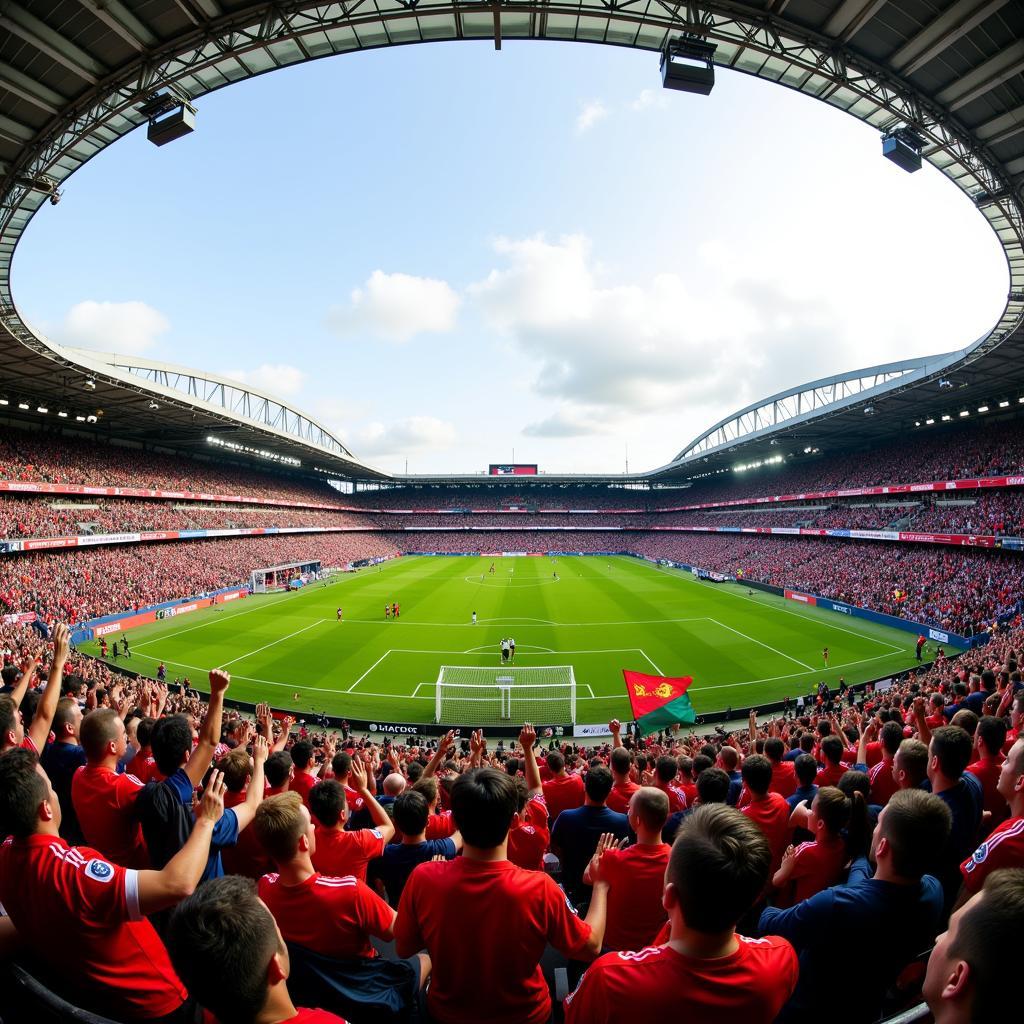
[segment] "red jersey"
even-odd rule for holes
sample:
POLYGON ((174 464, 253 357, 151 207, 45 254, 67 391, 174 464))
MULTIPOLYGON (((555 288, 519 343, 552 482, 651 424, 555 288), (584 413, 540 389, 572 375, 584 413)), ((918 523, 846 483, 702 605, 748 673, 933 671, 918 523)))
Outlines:
POLYGON ((377 954, 369 940, 370 935, 385 939, 390 938, 393 915, 391 908, 365 884, 352 876, 337 878, 315 873, 298 885, 286 885, 275 872, 262 877, 258 884, 258 895, 272 912, 284 939, 331 958, 374 958, 377 954))
POLYGON ((668 799, 669 803, 669 815, 673 814, 686 809, 688 805, 687 797, 681 788, 671 784, 663 784, 659 779, 654 782, 655 787, 664 792, 668 799))
POLYGON ((680 782, 679 788, 686 798, 687 806, 691 806, 696 802, 698 794, 697 787, 695 782, 680 782))
POLYGON ((777 793, 769 792, 764 798, 753 800, 740 810, 759 826, 767 839, 772 853, 771 874, 780 866, 783 854, 791 839, 792 831, 789 825, 790 810, 787 800, 777 793))
POLYGON ((671 848, 668 844, 660 843, 655 845, 635 845, 622 850, 608 850, 601 860, 601 877, 609 883, 607 919, 604 947, 613 950, 630 950, 643 948, 651 943, 668 917, 662 905, 666 869, 671 848))
POLYGON ((296 770, 293 778, 290 783, 289 790, 298 792, 304 804, 308 810, 309 804, 309 795, 311 790, 320 780, 308 772, 296 770))
POLYGON ((630 781, 613 785, 606 802, 606 806, 611 810, 624 814, 628 814, 629 803, 632 796, 641 786, 630 781))
POLYGON ((8 838, 0 849, 0 901, 13 922, 23 943, 102 1013, 118 1019, 157 1018, 176 1012, 188 995, 176 975, 163 944, 139 907, 138 872, 107 862, 97 851, 84 847, 71 847, 60 837, 38 834, 22 839, 8 838))
POLYGON ((146 755, 139 751, 126 767, 126 774, 132 775, 145 785, 150 781, 161 781, 163 777, 156 767, 155 758, 151 755, 146 755))
POLYGON ((508 861, 478 861, 461 857, 445 862, 426 862, 413 871, 401 897, 395 931, 397 955, 407 957, 426 947, 434 964, 427 1002, 431 1018, 439 1024, 478 1024, 484 1016, 490 1024, 545 1024, 551 1012, 550 995, 539 963, 548 942, 568 958, 583 958, 591 927, 579 919, 554 881, 545 873, 520 869, 508 861), (480 921, 501 922, 499 927, 480 928, 480 921))
POLYGON ((549 848, 550 838, 547 807, 543 796, 537 795, 528 800, 520 816, 520 823, 509 831, 507 854, 509 861, 521 868, 539 871, 544 869, 543 857, 549 848))
POLYGON ((983 792, 983 810, 991 813, 996 822, 1002 820, 1008 812, 1007 802, 998 794, 997 787, 1001 767, 1005 759, 1000 753, 994 757, 989 755, 969 765, 966 770, 975 776, 981 784, 983 792))
POLYGON ((870 793, 871 803, 882 806, 886 804, 899 788, 893 773, 893 760, 884 759, 869 770, 868 774, 870 785, 870 793))
POLYGON ((848 769, 845 764, 841 763, 837 765, 827 765, 819 770, 815 779, 815 783, 819 788, 825 786, 837 786, 839 781, 848 769))
POLYGON ((713 959, 690 958, 665 945, 632 952, 606 953, 587 970, 575 992, 565 998, 566 1024, 619 1024, 630 1020, 713 1022, 717 1024, 771 1024, 796 987, 799 969, 797 955, 787 940, 773 936, 753 940, 737 934, 738 950, 724 957, 713 959))
MULTIPOLYGON (((238 834, 238 839, 236 845, 221 847, 221 856, 225 873, 236 874, 256 880, 274 869, 274 865, 260 843, 255 830, 251 824, 238 834)), ((224 804, 226 809, 237 807, 246 801, 246 791, 240 792, 225 792, 224 804)))
POLYGON ((844 867, 848 858, 845 844, 840 837, 830 840, 806 842, 797 847, 795 853, 796 860, 788 882, 774 904, 783 908, 795 905, 823 890, 839 883, 842 879, 844 867))
POLYGON ((134 815, 134 805, 143 787, 142 783, 133 775, 117 774, 107 767, 84 765, 77 770, 72 779, 72 800, 83 834, 88 842, 116 864, 134 868, 148 868, 149 860, 140 824, 134 815))
POLYGON ((347 1024, 343 1019, 329 1012, 322 1009, 315 1009, 297 1008, 296 1016, 287 1021, 286 1024, 347 1024))
POLYGON ((351 815, 362 809, 365 803, 364 799, 353 789, 346 785, 344 787, 349 814, 351 815))
POLYGON ((778 793, 785 798, 792 796, 797 788, 797 782, 794 763, 790 761, 780 761, 772 764, 772 778, 769 790, 778 793))
POLYGON ((1018 868, 1024 865, 1024 817, 1011 818, 999 825, 971 856, 964 861, 960 868, 965 888, 973 894, 979 892, 988 874, 996 869, 1011 867, 1018 868))
POLYGON ((452 813, 449 809, 438 814, 429 814, 425 835, 427 840, 434 839, 447 838, 453 835, 457 830, 452 813))
MULTIPOLYGON (((883 748, 880 741, 874 741, 865 744, 865 763, 869 769, 881 762, 884 756, 883 748)), ((842 762, 846 763, 845 756, 842 762)), ((853 760, 856 761, 856 756, 853 760)))
POLYGON ((317 825, 315 829, 315 849, 311 859, 315 869, 325 875, 337 877, 352 875, 362 882, 366 881, 368 862, 382 855, 386 844, 380 831, 375 828, 349 831, 317 825))
POLYGON ((583 805, 585 798, 585 788, 584 781, 579 775, 569 774, 563 776, 556 776, 543 783, 543 793, 549 814, 549 818, 552 824, 563 810, 574 809, 583 805))

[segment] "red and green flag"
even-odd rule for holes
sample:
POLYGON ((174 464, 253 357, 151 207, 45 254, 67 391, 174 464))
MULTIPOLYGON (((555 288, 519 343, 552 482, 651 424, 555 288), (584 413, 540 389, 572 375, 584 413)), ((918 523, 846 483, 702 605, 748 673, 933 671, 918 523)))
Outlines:
POLYGON ((646 735, 676 723, 691 724, 696 721, 696 714, 687 692, 693 677, 668 677, 649 675, 628 670, 622 670, 638 734, 646 735))

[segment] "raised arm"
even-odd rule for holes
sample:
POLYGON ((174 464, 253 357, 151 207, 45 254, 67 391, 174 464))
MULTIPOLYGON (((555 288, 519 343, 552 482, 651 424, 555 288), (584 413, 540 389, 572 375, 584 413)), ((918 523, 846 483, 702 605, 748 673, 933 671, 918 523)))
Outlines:
POLYGON ((264 737, 260 736, 253 741, 253 771, 244 802, 234 808, 239 832, 247 827, 252 821, 264 795, 264 766, 269 754, 269 747, 264 737))
POLYGON ((621 722, 617 719, 612 719, 609 723, 609 727, 612 737, 612 746, 615 748, 623 746, 620 733, 621 733, 621 722))
POLYGON ((524 752, 524 774, 528 791, 530 796, 535 796, 542 793, 542 781, 536 757, 535 748, 537 736, 535 729, 530 723, 525 723, 519 735, 519 742, 524 752))
POLYGON ((374 826, 380 833, 385 843, 389 842, 395 834, 395 827, 384 808, 379 804, 370 790, 368 783, 368 770, 359 758, 353 758, 350 772, 349 781, 352 787, 363 800, 365 808, 369 813, 374 826))
POLYGON ((10 695, 15 704, 20 706, 27 690, 34 677, 39 658, 38 654, 29 656, 23 660, 20 666, 20 675, 10 695))
POLYGON ((209 673, 210 691, 210 698, 206 713, 199 730, 199 736, 197 745, 185 767, 185 771, 194 787, 199 785, 211 763, 215 749, 220 740, 222 720, 224 695, 230 683, 230 676, 225 670, 215 669, 209 673))
POLYGON ((912 708, 912 712, 918 732, 920 741, 926 745, 930 745, 931 735, 931 730, 926 721, 925 706, 925 697, 919 696, 914 698, 912 708))
POLYGON ((454 743, 454 730, 449 730, 439 741, 437 749, 431 758, 424 770, 422 777, 429 777, 434 775, 442 762, 443 762, 454 743))
POLYGON ((139 909, 146 916, 175 905, 193 892, 207 865, 214 827, 224 811, 224 786, 222 772, 214 771, 211 775, 188 841, 161 871, 145 870, 138 872, 138 887, 139 909))
POLYGON ((36 750, 42 752, 47 742, 61 692, 64 665, 68 656, 70 631, 66 624, 61 623, 56 626, 53 639, 54 647, 53 657, 46 686, 39 702, 28 733, 29 737, 35 745, 36 750))

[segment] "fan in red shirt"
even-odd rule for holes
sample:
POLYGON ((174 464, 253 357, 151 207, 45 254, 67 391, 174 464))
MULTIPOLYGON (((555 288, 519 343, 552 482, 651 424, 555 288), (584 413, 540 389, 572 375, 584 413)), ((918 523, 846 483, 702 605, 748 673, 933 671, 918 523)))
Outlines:
POLYGON ((708 805, 699 807, 684 820, 671 853, 665 879, 663 902, 669 918, 663 943, 634 952, 606 953, 587 970, 576 990, 565 1000, 566 1024, 619 1024, 631 1020, 713 1022, 717 1024, 771 1024, 795 988, 798 974, 797 955, 788 942, 778 938, 748 939, 735 933, 735 925, 760 896, 768 882, 771 851, 761 832, 737 810, 722 805, 708 805))
POLYGON ((1006 802, 997 790, 1001 766, 1005 762, 1001 750, 1006 738, 1007 729, 1004 720, 988 714, 980 719, 975 735, 975 751, 979 759, 968 765, 966 770, 975 776, 982 785, 983 795, 983 810, 992 814, 992 824, 1000 823, 1006 815, 1006 802))
POLYGON ((824 763, 823 767, 819 770, 815 782, 819 787, 828 786, 835 786, 848 768, 843 762, 844 748, 843 740, 836 735, 829 735, 822 740, 819 747, 821 759, 824 763))
POLYGON ((688 756, 680 756, 677 760, 679 772, 678 777, 678 787, 686 798, 686 807, 692 807, 697 799, 697 789, 696 780, 693 775, 694 763, 692 758, 688 756))
POLYGON ((1002 766, 998 781, 998 792, 1008 806, 1010 817, 995 829, 988 837, 960 867, 965 895, 980 892, 985 879, 991 872, 1000 868, 1024 866, 1024 740, 1019 740, 1014 743, 1002 766))
MULTIPOLYGON (((899 787, 894 771, 894 760, 903 738, 903 729, 898 723, 890 721, 883 725, 879 734, 882 753, 882 759, 868 770, 870 788, 871 802, 884 807, 899 787)), ((858 753, 858 763, 865 763, 861 758, 858 753)), ((866 729, 865 737, 869 734, 866 729)))
POLYGON ((83 834, 88 842, 115 863, 125 867, 141 868, 148 866, 149 860, 140 824, 134 813, 135 803, 144 785, 134 776, 116 773, 116 766, 126 749, 125 726, 116 710, 103 708, 92 712, 83 719, 79 737, 87 758, 87 764, 78 769, 72 780, 72 800, 83 834))
POLYGON ((164 947, 146 916, 171 907, 195 888, 206 866, 214 827, 223 812, 223 784, 219 773, 213 773, 188 841, 161 871, 129 869, 109 862, 92 848, 68 846, 58 835, 62 815, 59 802, 33 753, 15 749, 0 756, 0 831, 9 837, 0 849, 0 901, 15 926, 20 946, 51 967, 66 997, 93 1010, 126 1021, 158 1019, 179 1011, 188 995, 172 967, 164 947))
POLYGON ((345 788, 346 798, 350 815, 358 813, 363 807, 362 797, 349 784, 354 759, 353 755, 346 751, 339 751, 332 759, 332 773, 335 779, 345 788))
POLYGON ((9 694, 0 694, 0 752, 16 748, 22 748, 40 755, 49 739, 51 727, 61 695, 64 665, 68 656, 70 643, 70 632, 66 624, 61 623, 55 627, 53 635, 54 651, 46 685, 36 706, 28 731, 24 727, 24 721, 20 706, 30 684, 35 684, 38 656, 27 657, 22 663, 20 675, 9 694))
POLYGON ((259 896, 271 911, 285 939, 330 958, 339 959, 374 958, 377 954, 370 942, 371 935, 388 942, 393 937, 394 911, 362 882, 353 876, 333 877, 320 874, 314 869, 311 856, 315 851, 315 835, 311 817, 298 795, 289 792, 265 800, 257 810, 254 827, 261 842, 278 869, 278 873, 265 875, 258 883, 259 896))
POLYGON ((685 809, 688 805, 687 797, 683 790, 676 783, 679 767, 676 758, 667 755, 663 755, 657 758, 655 766, 655 777, 653 783, 654 787, 664 793, 668 801, 670 815, 685 809))
POLYGON ((543 782, 543 795, 549 814, 552 825, 563 810, 571 810, 583 805, 585 797, 585 786, 581 776, 566 772, 564 756, 559 751, 551 751, 546 758, 546 765, 551 776, 548 781, 543 782))
POLYGON ((293 744, 290 752, 295 770, 289 785, 289 791, 298 792, 305 806, 309 807, 309 793, 319 780, 318 776, 319 768, 311 772, 309 768, 313 758, 313 746, 308 740, 301 740, 293 744))
POLYGON ((172 962, 191 994, 215 1019, 241 1024, 344 1024, 340 1017, 321 1009, 296 1009, 286 983, 290 973, 289 954, 282 935, 267 907, 257 898, 252 880, 229 876, 210 880, 176 909, 170 921, 166 939, 172 962))
POLYGON ((797 784, 794 762, 783 760, 786 751, 784 742, 779 737, 771 737, 765 741, 764 753, 771 763, 772 769, 772 780, 770 786, 771 791, 779 794, 787 799, 796 792, 797 784))
POLYGON ((126 774, 132 775, 137 778, 144 784, 150 781, 160 781, 162 777, 157 769, 155 759, 152 754, 150 743, 152 735, 157 719, 153 718, 142 718, 138 723, 136 730, 136 742, 138 746, 138 751, 126 767, 126 774))
POLYGON ((531 724, 526 724, 520 732, 519 741, 524 751, 524 779, 516 779, 518 802, 518 811, 509 830, 507 854, 510 861, 517 866, 529 870, 539 871, 544 869, 544 856, 550 845, 550 835, 548 811, 543 794, 543 789, 535 751, 536 733, 531 724))
POLYGON ((767 840, 772 854, 770 868, 773 875, 781 863, 783 854, 792 836, 792 829, 789 824, 790 810, 787 800, 777 793, 769 791, 772 775, 771 764, 765 756, 755 754, 745 758, 742 767, 743 782, 751 794, 751 801, 740 811, 759 826, 767 840))
POLYGON ((862 836, 867 830, 866 809, 862 794, 856 792, 852 800, 835 787, 824 787, 818 790, 812 804, 806 828, 815 837, 813 841, 787 847, 780 867, 775 873, 772 882, 777 894, 772 903, 779 908, 790 907, 841 881, 848 856, 842 830, 851 826, 851 817, 855 808, 858 817, 857 836, 862 836))
POLYGON ((311 792, 308 805, 315 822, 315 848, 312 854, 313 865, 317 871, 333 876, 353 875, 361 881, 366 882, 368 862, 383 855, 385 847, 395 834, 395 827, 385 810, 370 793, 367 787, 367 773, 363 765, 356 762, 353 766, 352 777, 374 824, 371 828, 346 831, 345 826, 349 816, 345 790, 335 779, 318 783, 311 792))
POLYGON ((520 869, 506 859, 508 832, 519 805, 515 781, 505 773, 485 767, 459 776, 451 789, 452 810, 465 843, 463 855, 451 861, 422 863, 413 871, 401 897, 395 931, 397 954, 406 957, 426 947, 434 969, 426 1003, 432 1020, 440 1024, 477 1024, 484 1018, 491 1024, 544 1024, 552 1013, 549 992, 539 962, 548 943, 572 959, 590 960, 599 952, 605 929, 607 884, 600 878, 600 859, 613 837, 604 836, 598 848, 593 895, 585 922, 579 919, 556 884, 545 873, 520 869))
MULTIPOLYGON (((604 948, 614 950, 628 950, 639 949, 651 944, 667 918, 662 902, 665 874, 671 848, 660 839, 669 813, 669 804, 663 792, 653 787, 641 787, 631 798, 628 817, 630 826, 637 837, 637 843, 624 849, 610 848, 602 859, 600 870, 609 887, 607 919, 604 948)), ((589 868, 582 880, 590 885, 589 868)))
MULTIPOLYGON (((242 875, 251 879, 257 879, 273 869, 273 865, 263 849, 252 827, 247 827, 239 831, 236 845, 222 847, 220 853, 226 873, 242 875)), ((226 788, 225 799, 225 808, 236 808, 246 803, 248 790, 252 775, 252 759, 244 747, 239 746, 217 761, 217 768, 222 772, 226 788)))
POLYGON ((609 765, 613 778, 613 786, 605 805, 613 811, 624 814, 628 812, 629 802, 632 796, 641 786, 629 779, 632 766, 632 757, 629 751, 621 745, 618 720, 616 720, 611 723, 614 747, 609 758, 609 765))

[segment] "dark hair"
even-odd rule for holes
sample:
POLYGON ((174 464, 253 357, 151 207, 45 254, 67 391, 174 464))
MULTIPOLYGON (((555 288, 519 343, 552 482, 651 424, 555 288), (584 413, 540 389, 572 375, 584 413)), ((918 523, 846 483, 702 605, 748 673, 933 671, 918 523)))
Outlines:
POLYGON ((731 782, 729 776, 723 769, 711 766, 705 769, 698 775, 696 782, 698 797, 701 804, 726 803, 731 782))
POLYGON ((224 1024, 251 1024, 267 1002, 267 970, 271 959, 280 949, 273 918, 265 905, 257 898, 255 882, 242 876, 230 875, 207 881, 175 909, 168 923, 165 939, 174 969, 192 996, 224 1024))
POLYGON ((564 756, 558 751, 550 751, 546 757, 546 762, 549 769, 553 774, 557 774, 561 771, 565 764, 564 756))
POLYGON ((0 737, 4 737, 8 732, 16 732, 17 722, 18 706, 10 696, 6 694, 0 694, 0 737))
POLYGON ((613 784, 611 772, 601 764, 589 769, 584 780, 586 796, 595 803, 604 803, 611 791, 613 784))
POLYGON ((628 775, 632 761, 631 753, 623 747, 617 747, 612 750, 610 757, 610 767, 613 773, 624 775, 628 775))
POLYGON ((191 723, 182 713, 159 719, 154 728, 151 743, 153 755, 160 773, 168 777, 183 765, 186 756, 192 749, 193 738, 191 723))
POLYGON ((763 891, 768 879, 771 860, 770 848, 760 828, 739 810, 717 804, 697 808, 682 821, 670 854, 666 881, 674 885, 687 926, 700 932, 714 934, 735 926, 763 891))
POLYGON ((398 796, 393 805, 393 818, 398 831, 407 836, 417 836, 424 832, 427 826, 429 811, 427 802, 422 793, 409 789, 398 796))
POLYGON ((269 756, 264 766, 265 778, 270 787, 275 788, 282 786, 288 781, 293 765, 291 755, 285 751, 277 751, 269 756))
POLYGON ((481 768, 459 776, 453 785, 450 797, 451 807, 456 824, 467 844, 484 849, 492 849, 500 845, 505 839, 518 808, 518 799, 515 782, 507 774, 491 768, 481 768))
POLYGON ((347 810, 347 799, 344 787, 334 779, 317 782, 311 789, 309 795, 309 808, 312 815, 321 824, 327 827, 334 827, 339 821, 343 812, 347 810))
POLYGON ((228 792, 239 793, 245 788, 252 771, 250 757, 244 748, 239 747, 231 751, 220 759, 216 767, 224 774, 224 783, 228 792))
POLYGON ((894 756, 904 738, 903 729, 898 723, 891 721, 887 721, 882 727, 879 734, 879 738, 883 749, 891 756, 894 756))
POLYGON ((804 732, 799 739, 799 745, 800 749, 807 753, 812 753, 815 743, 815 738, 813 732, 804 732))
POLYGON ((755 754, 746 758, 742 766, 742 779, 752 793, 758 796, 762 796, 768 792, 772 779, 772 769, 771 762, 764 756, 755 754))
POLYGON ((782 740, 777 737, 770 737, 765 741, 764 748, 765 755, 772 761, 777 763, 781 761, 785 753, 785 746, 782 740))
POLYGON ((157 719, 150 717, 144 717, 140 719, 136 729, 136 739, 140 748, 150 746, 157 719))
POLYGON ((682 775, 693 779, 694 759, 686 755, 677 757, 678 772, 682 775))
POLYGON ((706 769, 714 766, 714 758, 702 753, 697 755, 693 759, 691 773, 694 778, 698 777, 706 769))
POLYGON ((903 740, 898 749, 897 754, 901 762, 901 769, 907 773, 912 787, 920 784, 926 776, 928 761, 928 749, 922 741, 909 738, 903 740))
POLYGON ((970 735, 959 726, 942 726, 932 732, 929 754, 938 760, 939 769, 946 778, 956 780, 960 778, 970 761, 973 746, 970 735))
POLYGON ((39 805, 49 797, 45 778, 37 771, 38 757, 32 752, 23 748, 14 748, 0 755, 0 834, 24 838, 35 833, 37 827, 39 805))
MULTIPOLYGON (((106 746, 117 738, 117 730, 116 725, 119 720, 117 711, 110 708, 101 708, 93 711, 84 718, 80 731, 80 741, 90 762, 103 757, 106 746)), ((166 776, 172 773, 161 769, 166 776)), ((177 763, 171 771, 177 768, 177 763)))
POLYGON ((301 740, 293 744, 290 751, 294 765, 301 770, 305 770, 311 761, 313 752, 313 748, 311 743, 305 740, 301 740))
POLYGON ((978 728, 978 737, 988 754, 995 756, 999 753, 1006 740, 1007 728, 1005 721, 994 716, 986 716, 981 719, 978 728))
POLYGON ((679 764, 673 756, 663 755, 656 760, 656 773, 660 781, 667 784, 675 779, 679 770, 679 764))
POLYGON ((835 735, 828 735, 820 742, 820 749, 822 757, 825 761, 833 764, 837 764, 841 761, 844 747, 841 739, 835 735))
POLYGON ((58 702, 51 725, 51 730, 58 739, 65 728, 73 723, 75 710, 78 706, 76 701, 71 698, 61 698, 58 702))
POLYGON ((811 754, 804 753, 799 755, 794 761, 794 768, 797 780, 804 786, 813 784, 816 777, 818 769, 817 762, 811 754))
POLYGON ((892 850, 893 869, 900 876, 910 879, 919 879, 932 868, 944 849, 952 827, 952 815, 946 803, 936 796, 919 789, 904 789, 893 794, 885 808, 879 824, 880 835, 887 839, 892 850))
POLYGON ((333 756, 332 763, 332 768, 333 774, 337 777, 345 777, 351 771, 352 757, 347 751, 340 751, 333 756))
POLYGON ((985 880, 982 899, 960 917, 956 935, 949 948, 949 956, 966 961, 969 966, 973 997, 971 1012, 971 1024, 986 1024, 997 1019, 1006 1006, 1006 983, 1016 965, 1024 935, 1024 868, 1005 868, 991 873, 985 880))

